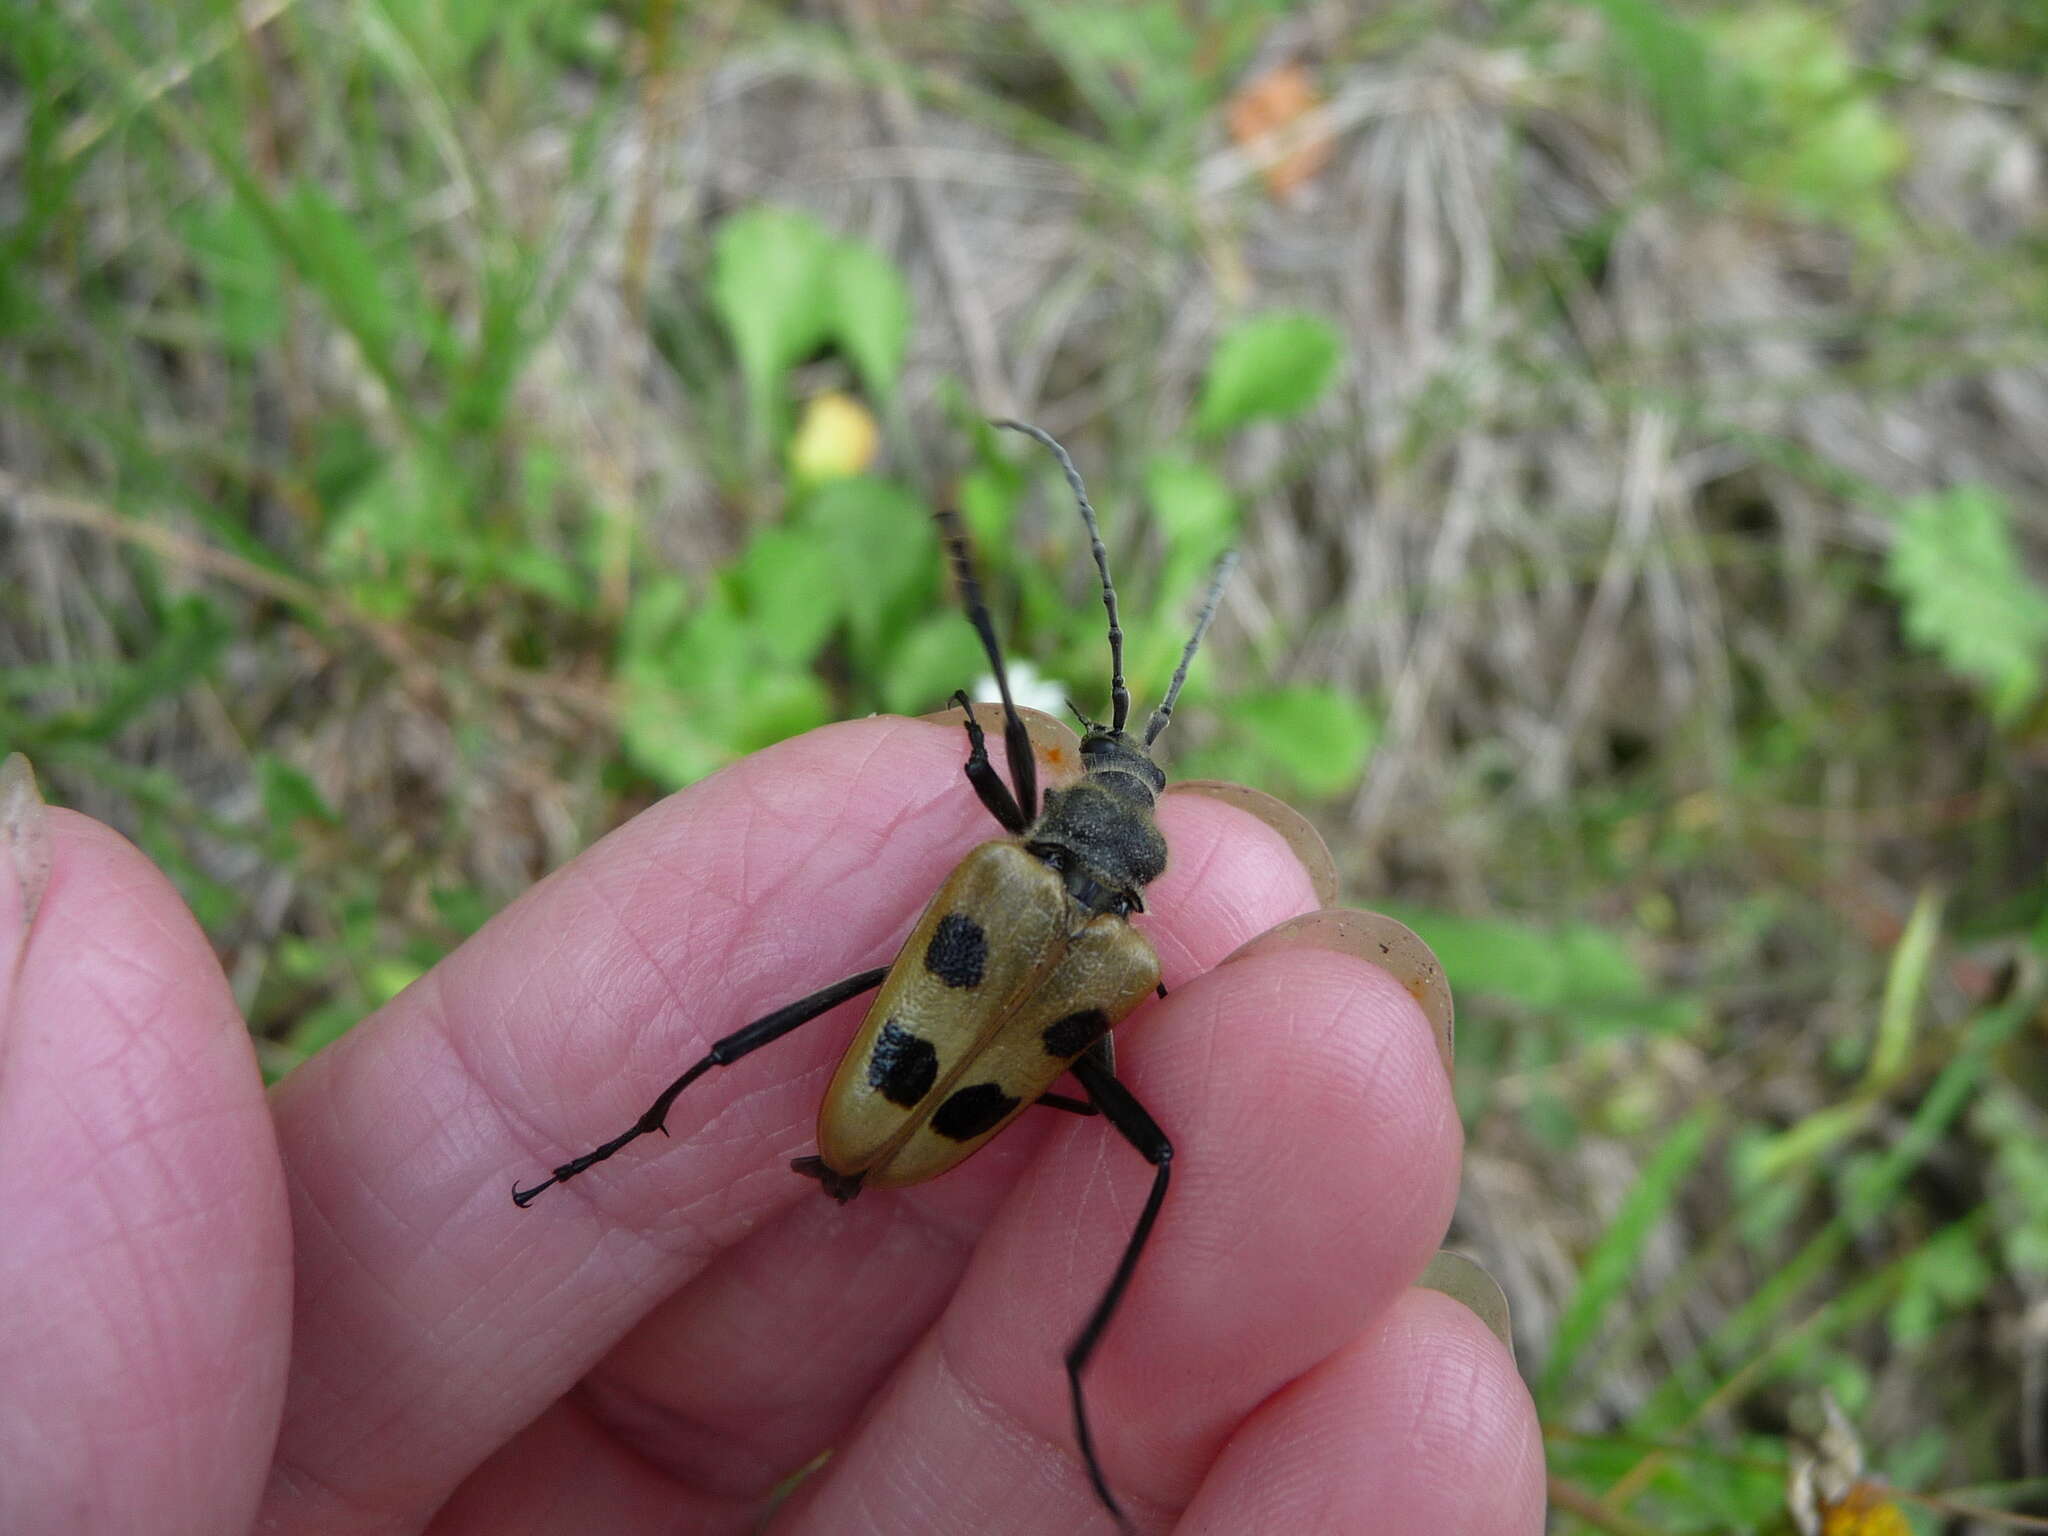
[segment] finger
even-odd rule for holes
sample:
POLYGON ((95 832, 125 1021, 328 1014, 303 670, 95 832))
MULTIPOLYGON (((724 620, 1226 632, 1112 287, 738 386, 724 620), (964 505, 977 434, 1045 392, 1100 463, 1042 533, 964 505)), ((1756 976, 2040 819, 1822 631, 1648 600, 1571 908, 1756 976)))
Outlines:
POLYGON ((51 873, 31 929, 0 867, 0 956, 19 957, 10 997, 0 968, 0 1161, 7 1221, 0 1262, 0 1530, 216 1532, 248 1526, 282 1398, 289 1332, 289 1239, 277 1153, 249 1039, 204 936, 164 877, 118 835, 76 814, 47 811, 51 873))
MULTIPOLYGON (((1150 1246, 1084 1380, 1092 1423, 1110 1486, 1149 1529, 1189 1501, 1224 1440, 1264 1398, 1354 1338, 1423 1268, 1445 1229, 1455 1192, 1459 1131, 1431 1029, 1407 990, 1384 972, 1341 953, 1254 950, 1177 990, 1118 1057, 1125 1077, 1175 1143, 1172 1186, 1150 1246)), ((1060 1357, 1102 1289, 1149 1187, 1148 1168, 1095 1121, 1057 1131, 980 1243, 954 1302, 859 1433, 809 1490, 801 1530, 868 1530, 862 1488, 888 1485, 924 1517, 897 1528, 1026 1531, 1109 1529, 1079 1464, 1060 1357)))
POLYGON ((1236 807, 1266 826, 1287 844, 1311 879, 1319 908, 1338 904, 1340 880, 1334 859, 1319 830, 1298 809, 1263 791, 1227 780, 1199 779, 1179 781, 1168 786, 1167 795, 1176 798, 1194 796, 1217 800, 1236 807))
POLYGON ((1287 837, 1251 810, 1209 796, 1169 792, 1158 804, 1158 822, 1169 841, 1170 861, 1164 875, 1144 893, 1147 910, 1132 920, 1158 952, 1169 989, 1206 972, 1243 945, 1286 920, 1315 910, 1320 904, 1319 879, 1287 837))
POLYGON ((429 1529, 433 1536, 538 1536, 631 1535, 637 1532, 743 1535, 757 1528, 753 1499, 742 1503, 685 1487, 642 1458, 574 1395, 555 1404, 480 1467, 435 1514, 429 1529))
POLYGON ((1431 1291, 1404 1293, 1390 1313, 1354 1342, 1264 1403, 1227 1442, 1176 1529, 1183 1536, 1231 1536, 1250 1531, 1350 1532, 1371 1530, 1428 1532, 1435 1536, 1536 1536, 1545 1524, 1544 1457, 1533 1404, 1504 1347, 1470 1311, 1431 1291))
POLYGON ((665 1297, 810 1189, 783 1165, 810 1145, 817 1096, 855 1015, 855 1004, 694 1085, 669 1118, 673 1141, 650 1137, 521 1214, 506 1199, 510 1184, 612 1135, 711 1040, 804 992, 887 959, 931 891, 964 850, 998 831, 963 785, 959 734, 915 722, 877 719, 835 727, 786 743, 664 802, 530 892, 419 984, 290 1079, 276 1096, 300 1250, 301 1330, 268 1517, 276 1528, 377 1529, 436 1503, 495 1446, 536 1415, 665 1297))

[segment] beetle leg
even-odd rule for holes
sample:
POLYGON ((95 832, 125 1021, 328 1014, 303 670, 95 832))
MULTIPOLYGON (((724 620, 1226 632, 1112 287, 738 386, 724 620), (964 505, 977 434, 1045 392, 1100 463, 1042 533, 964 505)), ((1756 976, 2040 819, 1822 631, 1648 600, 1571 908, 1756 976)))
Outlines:
POLYGON ((958 690, 953 699, 966 712, 965 725, 970 743, 970 754, 963 769, 981 802, 1006 830, 1014 834, 1023 832, 1029 823, 1008 786, 995 771, 988 754, 984 732, 972 711, 971 704, 964 690, 958 690))
POLYGON ((796 1001, 716 1041, 705 1055, 663 1091, 645 1113, 626 1132, 553 1170, 551 1176, 528 1189, 513 1188, 514 1203, 524 1208, 545 1188, 578 1175, 595 1164, 609 1158, 639 1136, 657 1130, 666 1134, 665 1118, 676 1098, 693 1082, 713 1067, 727 1065, 818 1017, 844 1001, 879 986, 890 970, 886 965, 860 973, 796 1001))
POLYGON ((1122 1298, 1159 1214, 1167 1190, 1173 1151, 1170 1140, 1134 1096, 1102 1064, 1093 1048, 1075 1060, 1071 1069, 1102 1113, 1156 1170, 1153 1187, 1105 1293, 1065 1355, 1077 1440, 1096 1494, 1125 1532, 1132 1528, 1109 1489, 1099 1464, 1087 1419, 1080 1376, 1122 1298))
POLYGON ((821 1157, 814 1155, 793 1159, 789 1165, 792 1171, 818 1181, 826 1194, 842 1205, 856 1197, 860 1191, 866 1173, 844 1175, 831 1168, 821 1157))
POLYGON ((1094 1061, 1104 1071, 1113 1077, 1115 1073, 1115 1044, 1113 1031, 1107 1031, 1098 1037, 1087 1047, 1082 1059, 1094 1061))
MULTIPOLYGON (((1087 1047, 1082 1059, 1091 1060, 1113 1077, 1115 1070, 1114 1034, 1106 1031, 1087 1047)), ((1083 1116, 1095 1116, 1101 1112, 1094 1103, 1077 1100, 1067 1096, 1048 1093, 1040 1096, 1035 1102, 1039 1106, 1057 1109, 1083 1116)))

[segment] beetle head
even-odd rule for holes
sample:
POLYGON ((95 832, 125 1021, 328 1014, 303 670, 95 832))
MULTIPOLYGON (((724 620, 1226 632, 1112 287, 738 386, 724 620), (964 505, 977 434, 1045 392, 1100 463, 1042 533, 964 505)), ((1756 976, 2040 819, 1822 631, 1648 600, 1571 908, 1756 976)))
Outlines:
POLYGON ((1146 748, 1124 732, 1091 724, 1079 747, 1085 773, 1090 779, 1099 780, 1149 807, 1164 788, 1167 779, 1146 748))

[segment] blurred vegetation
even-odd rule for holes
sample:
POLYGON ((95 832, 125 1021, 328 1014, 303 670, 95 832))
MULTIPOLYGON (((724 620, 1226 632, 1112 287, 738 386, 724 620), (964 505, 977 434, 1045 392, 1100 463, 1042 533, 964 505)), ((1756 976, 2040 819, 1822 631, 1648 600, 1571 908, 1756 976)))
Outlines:
POLYGON ((1922 1532, 2048 1500, 2048 83, 2048 13, 2030 1, 1415 4, 817 5, 92 0, 15 12, 0 44, 0 743, 30 753, 53 796, 122 827, 169 871, 209 929, 275 1072, 385 1001, 525 885, 658 795, 788 734, 855 713, 932 710, 983 667, 945 589, 929 512, 947 498, 967 515, 1040 701, 1100 710, 1101 638, 1084 543, 1050 465, 983 419, 1015 412, 1066 437, 1105 512, 1141 700, 1164 684, 1211 559, 1233 542, 1247 553, 1168 755, 1170 772, 1237 777, 1302 801, 1325 828, 1356 899, 1399 914, 1434 943, 1458 989, 1468 1185, 1455 1236, 1502 1279, 1551 1441, 1559 1531, 1781 1531, 1827 1388, 1922 1532))

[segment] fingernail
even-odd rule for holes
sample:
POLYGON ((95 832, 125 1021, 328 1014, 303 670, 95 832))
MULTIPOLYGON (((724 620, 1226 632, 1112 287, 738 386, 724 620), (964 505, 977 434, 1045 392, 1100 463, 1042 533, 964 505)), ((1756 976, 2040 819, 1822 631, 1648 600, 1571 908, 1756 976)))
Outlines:
MULTIPOLYGON (((1046 787, 1058 787, 1079 778, 1082 771, 1078 735, 1056 716, 1022 705, 1017 712, 1023 719, 1046 787)), ((976 718, 990 738, 990 753, 1000 761, 1002 753, 1000 741, 1005 724, 1001 703, 977 702, 972 706, 976 718)), ((957 705, 916 717, 923 721, 951 725, 958 729, 965 717, 957 705)))
POLYGON ((1224 963, 1252 954, 1287 948, 1316 948, 1348 954, 1380 967, 1394 976, 1417 1002, 1435 1033, 1441 1059, 1448 1075, 1454 1063, 1455 1035, 1453 998, 1441 966, 1425 942, 1405 925, 1385 915, 1360 909, 1332 907, 1291 919, 1240 946, 1224 963))
POLYGON ((1498 1281, 1473 1259, 1449 1250, 1439 1250, 1416 1283, 1418 1288, 1433 1290, 1449 1297, 1474 1313, 1514 1356, 1514 1342, 1508 1301, 1498 1281))
POLYGON ((1167 795, 1192 794, 1211 798, 1245 811, 1278 833, 1290 848, 1309 875, 1318 904, 1328 908, 1339 899, 1339 878, 1335 862, 1322 836, 1302 813, 1269 793, 1247 786, 1224 780, 1202 779, 1175 782, 1168 785, 1167 795))
MULTIPOLYGON (((19 926, 11 941, 0 946, 0 959, 4 959, 5 993, 0 993, 0 1019, 4 1019, 7 1001, 50 877, 53 855, 46 811, 27 758, 17 751, 0 762, 0 877, 18 891, 19 926)), ((4 931, 5 913, 0 909, 0 931, 4 931)))

